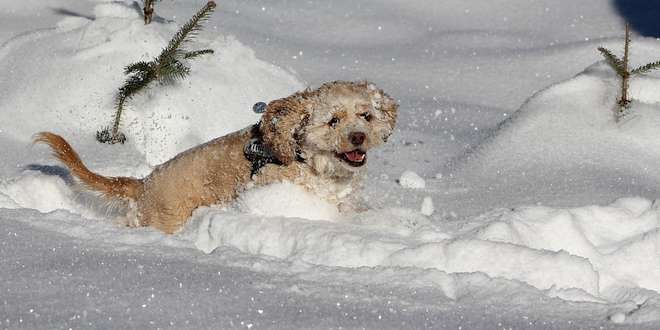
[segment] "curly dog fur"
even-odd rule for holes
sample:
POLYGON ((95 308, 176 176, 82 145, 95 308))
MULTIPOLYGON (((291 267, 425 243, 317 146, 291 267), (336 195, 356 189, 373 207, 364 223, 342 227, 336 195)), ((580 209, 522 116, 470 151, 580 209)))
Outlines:
POLYGON ((169 234, 179 230, 197 207, 214 204, 225 204, 235 199, 240 192, 253 186, 285 181, 293 182, 337 205, 343 211, 359 208, 356 189, 363 174, 368 150, 386 141, 394 129, 399 104, 372 83, 336 81, 324 84, 317 89, 298 92, 288 97, 270 102, 259 126, 251 126, 187 150, 155 168, 152 173, 142 179, 127 177, 106 177, 92 172, 83 164, 78 155, 63 138, 53 133, 43 132, 36 135, 35 142, 41 142, 50 146, 54 154, 86 188, 99 192, 107 199, 126 202, 130 210, 127 216, 127 226, 151 226, 169 234), (281 164, 267 164, 252 175, 252 163, 244 156, 244 147, 254 136, 259 136, 281 164))

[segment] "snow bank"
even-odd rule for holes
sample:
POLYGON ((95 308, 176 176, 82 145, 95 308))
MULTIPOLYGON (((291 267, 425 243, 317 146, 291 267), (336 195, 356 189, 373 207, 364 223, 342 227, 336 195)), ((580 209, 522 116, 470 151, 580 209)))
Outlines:
MULTIPOLYGON (((0 122, 0 134, 26 143, 34 133, 45 130, 57 131, 76 143, 94 144, 93 134, 103 127, 110 125, 113 117, 114 96, 125 79, 122 68, 133 62, 152 59, 160 53, 176 30, 177 25, 156 23, 145 26, 129 2, 109 2, 96 5, 93 20, 82 17, 66 17, 54 29, 29 33, 2 48, 7 53, 0 65, 0 71, 5 73, 5 79, 0 80, 0 111, 13 121, 0 122), (25 91, 38 91, 26 97, 25 91), (38 53, 35 49, 49 50, 38 53), (38 121, 33 117, 39 113, 38 121)), ((161 163, 184 149, 254 123, 259 119, 251 110, 253 103, 283 97, 304 86, 288 72, 256 58, 254 52, 232 37, 221 35, 212 25, 207 27, 189 47, 193 49, 210 48, 215 50, 215 54, 204 56, 190 62, 191 76, 171 86, 156 86, 128 101, 122 120, 122 129, 129 139, 128 143, 144 156, 149 166, 161 163)))
MULTIPOLYGON (((484 143, 465 155, 454 164, 452 176, 477 191, 487 191, 538 197, 553 196, 561 200, 563 195, 589 187, 591 195, 621 196, 643 194, 653 197, 660 183, 660 132, 660 108, 657 103, 660 99, 660 79, 649 76, 634 77, 631 81, 630 95, 633 100, 629 114, 619 122, 615 122, 616 99, 620 89, 618 77, 606 63, 600 61, 572 79, 552 86, 534 95, 516 112, 496 129, 484 143)), ((645 42, 640 42, 639 48, 644 48, 645 42)))
MULTIPOLYGON (((311 221, 301 218, 261 215, 246 215, 235 211, 206 208, 197 211, 192 220, 196 246, 207 254, 219 247, 232 247, 249 254, 263 255, 318 265, 341 267, 408 267, 433 269, 449 273, 483 273, 491 277, 524 282, 546 292, 550 296, 579 301, 622 303, 631 300, 653 297, 644 307, 644 318, 660 319, 660 308, 650 301, 656 301, 660 290, 660 210, 658 203, 641 198, 625 198, 606 206, 590 206, 568 209, 560 209, 538 206, 496 210, 483 215, 458 230, 453 230, 429 223, 425 217, 413 210, 373 210, 337 221, 311 221), (623 300, 621 291, 630 295, 623 300)), ((261 198, 252 200, 246 204, 270 203, 265 193, 261 198)), ((635 320, 636 310, 625 310, 628 321, 635 320)), ((296 200, 298 193, 291 190, 287 195, 296 200)), ((300 205, 305 211, 308 206, 300 205)))

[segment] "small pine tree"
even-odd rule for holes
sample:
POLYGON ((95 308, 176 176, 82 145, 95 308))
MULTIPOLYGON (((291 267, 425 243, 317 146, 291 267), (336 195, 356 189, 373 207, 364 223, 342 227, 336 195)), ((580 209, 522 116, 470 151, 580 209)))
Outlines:
POLYGON ((143 0, 143 13, 145 25, 151 23, 155 10, 154 11, 155 2, 160 0, 143 0))
POLYGON ((111 129, 107 127, 97 132, 96 137, 99 142, 112 144, 117 143, 124 143, 126 139, 125 135, 119 131, 120 121, 125 102, 150 85, 154 80, 162 84, 170 84, 189 75, 190 69, 181 61, 192 59, 205 54, 211 54, 214 50, 208 49, 185 51, 182 47, 193 39, 201 29, 201 24, 207 20, 216 6, 214 1, 210 1, 187 22, 182 26, 159 56, 152 60, 133 63, 125 67, 124 73, 129 76, 122 87, 120 87, 116 99, 114 122, 111 129))
POLYGON ((155 0, 143 0, 143 16, 145 25, 149 24, 152 20, 152 19, 154 12, 154 4, 155 0))
POLYGON ((624 116, 628 108, 631 101, 628 97, 629 78, 633 75, 648 73, 653 70, 660 68, 660 61, 652 62, 636 68, 632 70, 629 69, 629 58, 630 36, 630 27, 628 23, 625 23, 625 30, 624 53, 623 59, 620 59, 609 50, 603 47, 597 48, 604 57, 606 61, 615 71, 621 77, 621 94, 618 101, 619 109, 616 114, 616 118, 617 120, 624 116))

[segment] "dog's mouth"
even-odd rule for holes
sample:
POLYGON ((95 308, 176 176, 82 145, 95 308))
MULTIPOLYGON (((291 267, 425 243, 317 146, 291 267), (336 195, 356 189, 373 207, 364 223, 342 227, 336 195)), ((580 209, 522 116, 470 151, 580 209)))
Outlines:
POLYGON ((336 153, 337 157, 349 165, 354 167, 358 167, 363 166, 366 162, 366 152, 361 150, 357 149, 351 151, 340 153, 336 153))

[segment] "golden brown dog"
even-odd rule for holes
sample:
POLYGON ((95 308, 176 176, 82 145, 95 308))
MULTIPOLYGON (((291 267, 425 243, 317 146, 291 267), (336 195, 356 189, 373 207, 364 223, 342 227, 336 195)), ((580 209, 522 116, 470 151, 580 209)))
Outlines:
POLYGON ((254 125, 187 150, 155 168, 151 174, 142 179, 126 177, 105 177, 90 171, 82 162, 77 154, 63 138, 53 133, 44 132, 37 134, 35 141, 48 144, 56 156, 86 188, 99 192, 107 199, 124 201, 128 207, 127 226, 152 226, 166 233, 173 233, 179 230, 197 207, 215 204, 225 204, 235 199, 240 192, 253 186, 285 181, 293 182, 337 205, 343 211, 356 208, 356 189, 366 163, 367 151, 387 140, 395 125, 398 107, 394 100, 371 83, 336 81, 324 84, 316 90, 306 90, 269 103, 259 125, 254 125), (273 158, 268 164, 258 163, 246 156, 245 146, 256 140, 263 144, 273 158))

